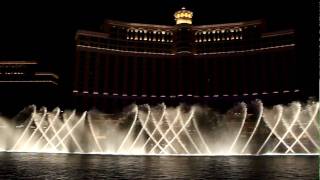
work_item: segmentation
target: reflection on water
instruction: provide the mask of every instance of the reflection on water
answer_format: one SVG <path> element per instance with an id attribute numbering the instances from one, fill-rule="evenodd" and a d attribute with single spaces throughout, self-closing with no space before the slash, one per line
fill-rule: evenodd
<path id="1" fill-rule="evenodd" d="M 204 157 L 170 156 L 115 156 L 93 155 L 48 154 L 0 153 L 0 179 L 15 179 L 19 178 L 24 179 L 108 179 L 112 178 L 119 179 L 172 179 L 176 178 L 189 179 L 280 179 L 288 179 L 292 178 L 299 179 L 316 179 L 319 177 L 318 166 L 318 156 L 219 156 Z"/>

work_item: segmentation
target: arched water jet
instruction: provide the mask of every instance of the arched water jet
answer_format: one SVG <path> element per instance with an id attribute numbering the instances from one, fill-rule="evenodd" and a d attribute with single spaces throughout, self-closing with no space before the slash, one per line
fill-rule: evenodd
<path id="1" fill-rule="evenodd" d="M 55 146 L 56 148 L 62 143 L 64 143 L 65 139 L 69 137 L 72 132 L 80 123 L 84 121 L 87 114 L 86 110 L 82 115 L 79 120 L 70 130 L 71 131 L 67 131 L 69 132 L 63 137 L 61 142 L 60 142 Z M 67 121 L 66 123 L 68 123 Z"/>
<path id="2" fill-rule="evenodd" d="M 40 137 L 33 146 L 32 149 L 36 148 L 42 139 L 42 138 L 46 137 L 45 138 L 47 142 L 47 143 L 52 144 L 52 143 L 48 137 L 47 138 L 47 134 L 52 126 L 53 126 L 53 124 L 56 120 L 60 114 L 60 108 L 57 108 L 56 113 L 52 121 L 51 122 L 51 118 L 48 118 L 49 124 L 49 125 L 44 132 L 43 131 Z M 65 149 L 67 149 L 66 146 Z"/>
<path id="3" fill-rule="evenodd" d="M 139 110 L 137 105 L 135 105 L 134 112 L 135 110 L 135 114 L 134 119 L 130 127 L 130 128 L 127 133 L 125 137 L 122 141 L 119 147 L 116 152 L 117 153 L 119 153 L 122 148 L 127 141 L 127 140 L 130 136 L 131 135 L 137 121 L 138 117 Z"/>
<path id="4" fill-rule="evenodd" d="M 174 139 L 176 136 L 176 139 L 185 152 L 185 153 L 190 154 L 190 152 L 180 138 L 175 131 L 174 128 L 170 128 L 170 129 L 174 136 L 172 139 Z M 176 117 L 179 122 L 180 122 L 181 117 L 181 113 L 179 112 L 177 112 L 177 116 Z M 169 146 L 172 146 L 172 144 L 170 141 L 166 144 L 165 149 Z M 165 116 L 167 118 L 165 118 L 168 124 L 171 123 L 168 121 L 168 117 L 166 116 Z M 178 108 L 177 111 L 180 111 L 180 108 Z M 171 127 L 174 127 L 174 123 L 173 126 Z M 183 129 L 184 131 L 186 130 L 184 129 Z"/>
<path id="5" fill-rule="evenodd" d="M 204 139 L 200 131 L 197 123 L 194 118 L 192 118 L 192 122 L 199 137 L 201 141 L 206 149 L 207 153 L 212 154 L 210 149 L 209 149 L 208 145 Z M 200 150 L 199 151 L 200 153 Z"/>
<path id="6" fill-rule="evenodd" d="M 293 127 L 289 128 L 289 126 L 290 126 L 285 118 L 283 118 L 282 121 L 285 126 L 289 131 L 290 135 L 295 139 L 293 140 L 297 140 L 297 136 L 295 134 L 292 130 Z M 309 153 L 309 151 L 300 141 L 298 142 L 300 146 L 304 149 L 305 152 Z M 298 118 L 295 124 L 297 124 L 297 123 L 299 120 L 299 118 Z M 301 112 L 301 110 L 299 113 L 300 116 Z"/>
<path id="7" fill-rule="evenodd" d="M 255 125 L 254 129 L 249 138 L 244 146 L 241 151 L 241 154 L 245 152 L 244 151 L 248 148 L 247 147 L 252 139 L 254 134 L 256 133 L 257 129 L 258 128 L 261 121 L 262 116 L 263 112 L 263 105 L 261 101 L 258 101 L 259 112 L 258 119 Z"/>
<path id="8" fill-rule="evenodd" d="M 171 144 L 180 134 L 183 130 L 183 128 L 185 128 L 191 120 L 193 117 L 194 113 L 194 109 L 195 108 L 191 107 L 191 111 L 189 117 L 185 123 L 184 122 L 184 126 L 182 126 L 178 132 L 175 136 L 175 137 L 171 139 L 169 143 Z M 168 143 L 164 148 L 165 150 L 168 146 Z M 161 150 L 160 154 L 163 153 Z M 189 153 L 188 151 L 187 153 Z"/>
<path id="9" fill-rule="evenodd" d="M 61 134 L 59 133 L 65 129 L 65 127 L 68 127 L 68 123 L 74 118 L 75 114 L 75 113 L 76 112 L 72 113 L 69 117 L 59 129 L 54 135 L 54 136 L 51 137 L 50 141 L 52 141 L 56 138 L 57 138 L 59 142 L 57 143 L 60 144 L 64 147 L 66 146 L 64 142 L 62 140 L 59 134 Z M 47 148 L 48 144 L 48 143 L 44 145 L 41 149 L 41 150 L 45 150 Z"/>
<path id="10" fill-rule="evenodd" d="M 177 107 L 177 112 L 176 116 L 172 122 L 167 124 L 170 126 L 168 128 L 165 132 L 164 134 L 159 140 L 156 144 L 150 151 L 151 152 L 155 150 L 153 149 L 155 149 L 157 145 L 159 145 L 161 141 L 165 138 L 166 138 L 167 134 L 172 131 L 172 129 L 174 125 L 178 119 L 178 118 L 180 115 L 180 107 Z M 171 143 L 169 142 L 171 141 L 167 142 L 167 144 L 170 144 L 169 146 L 171 146 Z"/>
<path id="11" fill-rule="evenodd" d="M 272 126 L 267 119 L 264 119 L 267 126 L 271 131 L 269 136 L 268 136 L 270 139 L 271 135 L 274 135 L 281 144 L 282 144 L 290 151 L 294 153 L 294 152 L 290 147 L 282 138 L 278 133 L 276 130 L 280 123 L 282 119 L 283 115 L 283 107 L 281 106 L 278 107 L 282 110 L 281 111 L 279 115 L 279 119 L 278 117 L 277 121 L 273 128 Z"/>
<path id="12" fill-rule="evenodd" d="M 186 129 L 183 130 L 184 132 L 187 136 L 189 140 L 192 144 L 193 146 L 196 150 L 198 154 L 201 154 L 201 152 L 199 148 L 194 141 L 189 133 Z M 181 116 L 179 118 L 180 125 L 183 126 L 183 124 Z"/>
<path id="13" fill-rule="evenodd" d="M 11 151 L 15 151 L 18 145 L 20 145 L 20 144 L 22 140 L 25 136 L 29 130 L 30 127 L 32 123 L 33 122 L 36 115 L 36 106 L 31 106 L 33 107 L 33 111 L 31 117 L 31 118 L 28 123 L 22 134 L 20 136 L 17 141 L 11 149 Z"/>
<path id="14" fill-rule="evenodd" d="M 35 118 L 32 119 L 36 126 L 36 128 L 31 135 L 24 144 L 23 143 L 22 149 L 25 149 L 27 145 L 29 145 L 30 142 L 36 134 L 39 129 L 40 127 L 41 129 L 42 123 L 43 123 L 45 118 L 47 114 L 47 109 L 45 108 L 43 108 L 43 112 L 44 110 L 42 117 L 41 117 L 38 125 L 36 124 L 35 119 Z M 53 144 L 48 144 L 53 148 L 54 148 Z"/>
<path id="15" fill-rule="evenodd" d="M 163 111 L 159 121 L 156 123 L 154 122 L 155 118 L 152 111 L 151 112 L 150 111 L 152 120 L 154 123 L 155 127 L 153 131 L 150 136 L 154 137 L 155 132 L 158 131 L 160 133 L 161 137 L 164 137 L 165 142 L 168 143 L 169 143 L 169 141 L 165 135 L 160 127 L 161 123 L 163 123 L 163 120 L 165 116 L 166 112 L 166 107 L 163 103 L 162 105 L 163 107 Z M 143 146 L 144 149 L 148 143 L 151 139 L 151 137 L 149 137 Z M 176 149 L 171 145 L 170 144 L 170 148 L 175 152 L 173 153 L 178 153 Z M 156 143 L 156 144 L 161 143 L 158 141 L 160 141 L 159 139 Z"/>
<path id="16" fill-rule="evenodd" d="M 244 114 L 242 119 L 240 127 L 237 134 L 228 151 L 228 153 L 231 153 L 240 136 L 243 129 L 244 125 L 246 121 L 247 113 L 247 108 L 245 103 L 241 103 L 241 105 L 243 109 L 243 114 Z"/>
<path id="17" fill-rule="evenodd" d="M 134 140 L 134 144 L 130 147 L 129 152 L 132 148 L 132 146 L 133 148 L 135 144 L 141 135 L 144 130 L 154 143 L 157 143 L 157 140 L 155 139 L 154 138 L 151 134 L 149 130 L 146 126 L 147 124 L 150 120 L 150 118 L 151 110 L 149 105 L 146 105 L 148 111 L 145 121 L 144 119 L 144 123 L 143 120 L 140 118 L 137 119 L 142 123 L 140 124 L 143 124 L 141 129 L 135 141 Z M 161 145 L 156 146 L 161 150 L 164 150 Z M 150 152 L 152 152 L 151 150 Z"/>
<path id="18" fill-rule="evenodd" d="M 92 135 L 96 145 L 97 146 L 99 151 L 102 153 L 103 151 L 99 142 L 97 138 L 94 130 L 92 124 L 90 113 L 88 113 L 88 123 L 91 134 Z"/>
<path id="19" fill-rule="evenodd" d="M 274 128 L 270 128 L 269 124 L 267 122 L 267 125 L 271 130 L 271 131 L 264 142 L 259 149 L 256 154 L 260 154 L 261 150 L 265 147 L 266 143 L 269 141 L 270 137 L 276 133 L 276 131 L 275 131 L 278 126 L 278 124 L 279 124 L 282 117 L 283 112 L 283 108 L 280 106 L 276 106 L 276 108 L 278 111 L 278 115 L 277 120 L 274 126 L 272 127 Z M 279 139 L 277 134 L 276 136 L 280 141 L 280 137 Z M 287 144 L 288 148 L 290 148 L 289 146 L 288 146 Z M 264 121 L 266 122 L 268 121 Z M 291 149 L 287 149 L 289 150 Z"/>
<path id="20" fill-rule="evenodd" d="M 297 121 L 299 125 L 302 130 L 306 129 L 307 128 L 307 130 L 305 131 L 305 135 L 307 136 L 309 140 L 316 148 L 320 150 L 320 147 L 316 142 L 313 137 L 309 134 L 308 129 L 309 131 L 309 126 L 308 128 L 305 126 L 303 126 L 301 121 L 298 119 L 298 121 Z M 309 125 L 311 128 L 311 125 L 314 125 L 316 121 L 312 120 L 311 122 L 310 120 L 311 124 Z M 308 115 L 309 113 L 312 119 L 313 116 L 311 113 L 312 113 L 309 108 L 308 113 Z M 314 113 L 318 112 L 317 111 L 316 109 Z M 315 115 L 316 117 L 316 114 Z M 314 118 L 315 120 L 315 117 Z"/>
<path id="21" fill-rule="evenodd" d="M 318 112 L 319 108 L 319 103 L 317 103 L 316 106 L 314 113 L 312 117 L 309 121 L 309 122 L 302 132 L 290 147 L 291 148 L 293 148 L 296 144 L 297 143 L 301 141 L 299 141 L 300 139 L 306 132 L 314 120 Z M 288 149 L 285 153 L 287 154 L 288 153 Z M 310 153 L 310 152 L 311 151 L 307 152 Z"/>
<path id="22" fill-rule="evenodd" d="M 294 125 L 299 117 L 300 112 L 301 108 L 301 104 L 297 104 L 296 107 L 297 105 L 297 112 L 294 117 L 294 119 L 290 125 L 287 129 L 285 133 L 281 138 L 281 139 L 272 150 L 271 152 L 274 153 L 274 151 L 278 148 L 281 143 L 281 141 L 283 141 L 286 136 L 290 133 L 291 129 Z M 295 152 L 294 150 L 291 151 Z"/>

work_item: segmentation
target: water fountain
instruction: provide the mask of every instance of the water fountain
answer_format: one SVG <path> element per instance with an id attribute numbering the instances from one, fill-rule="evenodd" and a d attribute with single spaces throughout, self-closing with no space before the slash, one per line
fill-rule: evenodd
<path id="1" fill-rule="evenodd" d="M 320 129 L 317 120 L 319 116 L 319 102 L 310 102 L 303 105 L 297 101 L 286 106 L 282 105 L 277 105 L 271 108 L 265 108 L 262 102 L 258 100 L 250 104 L 241 103 L 224 113 L 219 113 L 207 107 L 181 105 L 177 107 L 168 107 L 164 104 L 151 107 L 147 104 L 143 105 L 132 105 L 129 110 L 119 114 L 109 115 L 93 111 L 85 112 L 80 114 L 75 111 L 63 111 L 57 108 L 50 112 L 45 108 L 38 109 L 34 106 L 29 106 L 22 111 L 12 120 L 0 118 L 0 150 L 10 152 L 37 152 L 70 153 L 124 154 L 133 155 L 247 155 L 280 154 L 318 154 L 320 147 Z"/>

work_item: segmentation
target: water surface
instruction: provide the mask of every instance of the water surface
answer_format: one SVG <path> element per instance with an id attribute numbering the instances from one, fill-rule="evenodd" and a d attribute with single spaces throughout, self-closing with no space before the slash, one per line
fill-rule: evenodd
<path id="1" fill-rule="evenodd" d="M 101 155 L 54 154 L 18 153 L 0 153 L 0 179 L 113 179 L 194 179 L 288 179 L 318 179 L 319 175 L 318 168 L 318 156 L 209 156 L 205 157 L 169 156 L 123 156 Z"/>

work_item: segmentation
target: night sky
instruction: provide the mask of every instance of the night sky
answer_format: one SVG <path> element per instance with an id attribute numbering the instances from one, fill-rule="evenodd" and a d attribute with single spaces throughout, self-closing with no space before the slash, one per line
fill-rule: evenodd
<path id="1" fill-rule="evenodd" d="M 263 0 L 251 1 L 235 1 L 199 0 L 189 1 L 185 0 L 147 1 L 106 1 L 86 1 L 86 3 L 74 2 L 69 3 L 51 4 L 47 1 L 39 2 L 33 4 L 29 1 L 25 2 L 13 2 L 9 4 L 1 5 L 0 24 L 1 22 L 0 39 L 0 60 L 6 60 L 11 59 L 15 60 L 34 59 L 39 60 L 43 67 L 59 74 L 62 79 L 61 84 L 70 93 L 70 83 L 75 48 L 74 39 L 76 29 L 98 30 L 104 19 L 109 19 L 133 22 L 144 23 L 174 25 L 174 20 L 173 16 L 174 12 L 184 6 L 188 9 L 194 12 L 193 24 L 210 24 L 242 21 L 260 19 L 264 19 L 267 23 L 267 27 L 271 30 L 294 28 L 297 33 L 297 38 L 298 56 L 301 67 L 298 73 L 301 79 L 309 79 L 305 81 L 309 95 L 318 95 L 318 47 L 317 43 L 318 39 L 318 14 L 317 12 L 318 4 L 307 1 L 288 1 Z"/>

